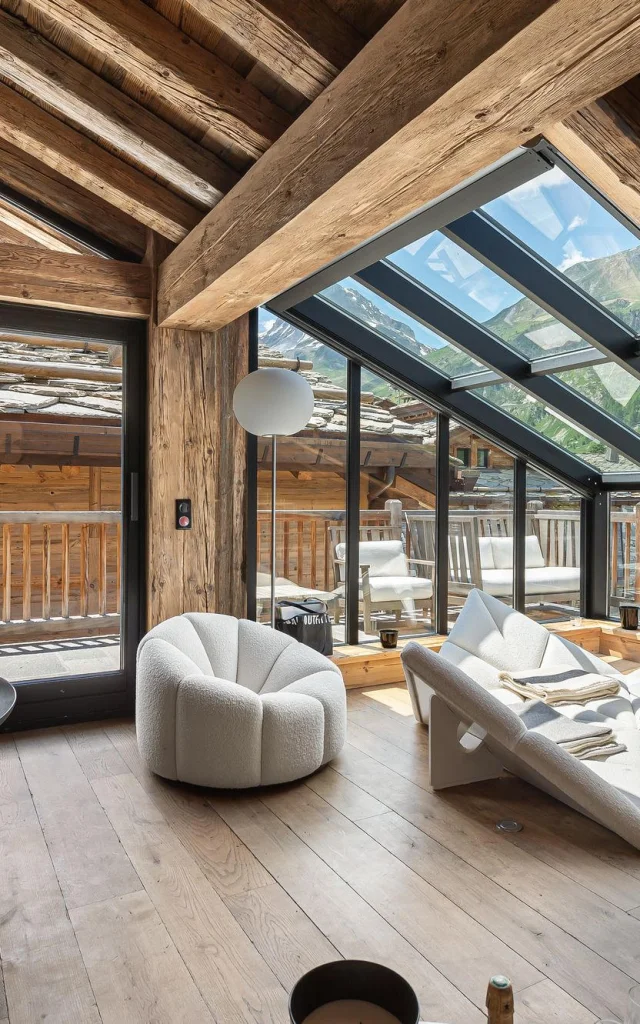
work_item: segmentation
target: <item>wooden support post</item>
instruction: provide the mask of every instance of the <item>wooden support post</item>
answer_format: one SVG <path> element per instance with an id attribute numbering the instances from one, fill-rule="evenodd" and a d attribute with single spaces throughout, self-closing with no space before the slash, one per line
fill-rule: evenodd
<path id="1" fill-rule="evenodd" d="M 392 531 L 392 537 L 395 539 L 401 539 L 402 535 L 402 502 L 397 499 L 389 499 L 385 501 L 385 509 L 389 514 L 389 524 Z"/>

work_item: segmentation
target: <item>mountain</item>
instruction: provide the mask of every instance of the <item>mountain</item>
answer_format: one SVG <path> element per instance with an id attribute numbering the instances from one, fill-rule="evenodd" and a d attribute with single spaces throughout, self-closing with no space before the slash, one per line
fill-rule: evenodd
<path id="1" fill-rule="evenodd" d="M 337 283 L 326 291 L 326 297 L 341 309 L 395 344 L 450 376 L 472 372 L 479 365 L 464 353 L 447 344 L 439 348 L 420 339 L 410 325 L 390 315 L 356 288 Z M 575 264 L 565 270 L 566 276 L 620 319 L 635 332 L 640 334 L 640 250 L 640 246 L 617 254 Z M 525 297 L 485 322 L 484 326 L 528 359 L 584 348 L 584 343 L 529 298 Z M 577 390 L 596 406 L 640 433 L 640 383 L 615 363 L 562 372 L 558 376 L 566 385 Z M 526 423 L 576 454 L 594 457 L 594 464 L 606 457 L 606 446 L 591 440 L 545 411 L 540 403 L 522 401 L 522 392 L 515 387 L 502 385 L 499 391 L 493 388 L 486 396 Z M 346 360 L 327 346 L 281 320 L 264 313 L 260 340 L 265 346 L 278 349 L 282 354 L 311 360 L 318 371 L 346 387 Z M 363 370 L 363 388 L 394 401 L 403 400 L 400 391 L 376 375 Z"/>

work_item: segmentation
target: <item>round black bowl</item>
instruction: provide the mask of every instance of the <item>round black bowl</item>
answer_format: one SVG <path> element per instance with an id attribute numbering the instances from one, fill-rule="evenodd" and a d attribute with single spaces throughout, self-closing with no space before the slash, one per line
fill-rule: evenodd
<path id="1" fill-rule="evenodd" d="M 289 1003 L 289 1013 L 292 1024 L 301 1024 L 318 1007 L 337 1000 L 364 1000 L 379 1006 L 398 1018 L 401 1024 L 419 1024 L 419 1005 L 415 992 L 406 980 L 394 971 L 382 965 L 366 961 L 352 960 L 342 960 L 324 964 L 312 970 L 299 979 L 291 993 Z"/>

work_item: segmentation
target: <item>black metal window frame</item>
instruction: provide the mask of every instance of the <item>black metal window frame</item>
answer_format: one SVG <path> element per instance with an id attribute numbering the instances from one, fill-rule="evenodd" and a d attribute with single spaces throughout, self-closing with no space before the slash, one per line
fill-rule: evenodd
<path id="1" fill-rule="evenodd" d="M 359 400 L 360 367 L 367 368 L 431 405 L 437 415 L 435 624 L 438 632 L 446 632 L 448 571 L 446 567 L 449 500 L 449 419 L 454 418 L 514 458 L 514 606 L 524 610 L 525 590 L 526 472 L 534 468 L 568 486 L 581 500 L 581 614 L 600 617 L 609 616 L 609 517 L 611 492 L 640 489 L 640 472 L 600 471 L 474 393 L 475 389 L 502 382 L 512 383 L 569 422 L 640 466 L 640 435 L 554 376 L 560 371 L 613 362 L 640 379 L 640 340 L 626 325 L 479 208 L 557 165 L 639 239 L 640 229 L 608 201 L 544 139 L 534 146 L 516 151 L 499 164 L 291 288 L 267 304 L 270 311 L 346 356 L 349 362 L 347 513 L 349 547 L 357 546 L 359 503 L 359 425 L 356 404 Z M 583 339 L 585 348 L 530 360 L 386 259 L 389 254 L 437 229 Z M 349 276 L 480 363 L 479 370 L 452 378 L 412 355 L 318 294 Z M 346 632 L 349 643 L 357 643 L 357 558 L 354 549 L 348 557 Z"/>
<path id="2" fill-rule="evenodd" d="M 144 565 L 145 535 L 146 381 L 147 321 L 141 319 L 118 317 L 2 302 L 0 306 L 0 338 L 5 334 L 47 339 L 98 341 L 123 346 L 122 468 L 121 473 L 123 562 L 121 572 L 124 600 L 120 626 L 122 656 L 120 669 L 112 672 L 32 680 L 16 683 L 17 704 L 6 726 L 11 730 L 115 716 L 132 712 L 134 706 L 136 650 L 145 625 L 145 569 Z"/>

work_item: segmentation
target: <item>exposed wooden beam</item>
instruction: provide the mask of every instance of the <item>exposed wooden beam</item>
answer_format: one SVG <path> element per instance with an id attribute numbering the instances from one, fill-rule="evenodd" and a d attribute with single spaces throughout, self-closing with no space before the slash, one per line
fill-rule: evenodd
<path id="1" fill-rule="evenodd" d="M 117 209 L 98 196 L 87 191 L 74 181 L 64 177 L 57 171 L 0 138 L 0 180 L 32 199 L 45 205 L 55 212 L 133 253 L 143 254 L 145 247 L 145 228 L 131 217 Z"/>
<path id="2" fill-rule="evenodd" d="M 451 4 L 449 0 L 408 0 L 403 7 L 175 251 L 161 267 L 159 309 L 163 325 L 217 328 L 299 281 L 500 158 L 515 147 L 640 69 L 640 6 L 637 0 L 617 0 L 604 8 L 600 0 L 484 0 L 483 4 Z"/>
<path id="3" fill-rule="evenodd" d="M 107 149 L 131 161 L 147 173 L 170 186 L 187 199 L 209 209 L 237 182 L 237 174 L 211 152 L 199 146 L 174 128 L 38 35 L 35 31 L 4 11 L 0 11 L 0 79 L 26 91 L 39 102 L 69 121 Z"/>
<path id="4" fill-rule="evenodd" d="M 22 360 L 0 355 L 0 373 L 16 373 L 31 378 L 54 379 L 68 379 L 86 380 L 107 383 L 120 383 L 122 379 L 122 369 L 79 363 L 64 362 L 34 361 L 26 362 Z M 16 393 L 16 403 L 19 404 L 19 393 Z"/>
<path id="5" fill-rule="evenodd" d="M 346 22 L 340 18 L 321 0 L 256 0 L 187 0 L 188 5 L 225 34 L 282 81 L 309 99 L 315 98 L 364 45 L 365 40 Z"/>
<path id="6" fill-rule="evenodd" d="M 0 223 L 3 233 L 3 241 L 21 245 L 40 245 L 46 248 L 62 252 L 78 253 L 78 247 L 70 244 L 54 234 L 44 226 L 39 224 L 34 218 L 29 218 L 22 213 L 14 209 L 0 197 Z M 12 237 L 7 237 L 7 230 L 11 233 Z"/>
<path id="7" fill-rule="evenodd" d="M 636 113 L 636 125 L 631 124 L 617 113 L 605 98 L 580 109 L 562 122 L 549 127 L 544 132 L 546 138 L 607 197 L 633 220 L 640 221 L 640 119 Z"/>
<path id="8" fill-rule="evenodd" d="M 109 314 L 147 317 L 149 312 L 150 278 L 148 268 L 139 264 L 124 263 L 95 256 L 54 252 L 45 249 L 20 246 L 0 245 L 0 301 L 15 301 Z"/>
<path id="9" fill-rule="evenodd" d="M 198 220 L 199 214 L 194 208 L 160 184 L 106 151 L 82 134 L 38 106 L 6 85 L 0 83 L 0 128 L 5 139 L 105 199 L 110 203 L 173 241 L 179 241 Z"/>
<path id="10" fill-rule="evenodd" d="M 142 81 L 149 90 L 174 106 L 180 115 L 186 109 L 202 121 L 204 130 L 211 129 L 223 143 L 233 142 L 251 157 L 258 157 L 287 128 L 290 118 L 236 72 L 211 53 L 180 32 L 165 19 L 138 0 L 33 0 L 29 6 L 49 16 L 96 52 Z"/>

